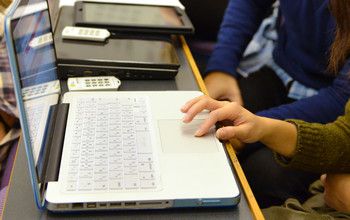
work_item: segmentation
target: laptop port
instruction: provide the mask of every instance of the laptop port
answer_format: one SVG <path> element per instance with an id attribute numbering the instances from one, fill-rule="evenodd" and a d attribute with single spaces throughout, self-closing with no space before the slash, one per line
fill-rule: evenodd
<path id="1" fill-rule="evenodd" d="M 93 71 L 89 70 L 86 70 L 84 71 L 83 72 L 84 75 L 89 75 L 93 74 Z"/>
<path id="2" fill-rule="evenodd" d="M 138 204 L 143 205 L 162 205 L 162 202 L 155 202 L 149 201 L 151 202 L 141 202 Z"/>
<path id="3" fill-rule="evenodd" d="M 73 209 L 83 209 L 84 205 L 83 207 L 83 203 L 73 203 L 72 206 Z"/>
<path id="4" fill-rule="evenodd" d="M 107 207 L 107 203 L 100 203 L 99 206 L 103 208 L 106 208 Z"/>
<path id="5" fill-rule="evenodd" d="M 110 203 L 110 207 L 121 207 L 122 205 L 122 203 L 117 203 L 119 202 L 115 203 Z"/>
<path id="6" fill-rule="evenodd" d="M 57 209 L 65 209 L 69 208 L 69 205 L 67 204 L 57 204 Z"/>
<path id="7" fill-rule="evenodd" d="M 87 208 L 96 208 L 96 203 L 87 203 Z"/>
<path id="8" fill-rule="evenodd" d="M 125 202 L 125 206 L 136 206 L 136 202 Z"/>

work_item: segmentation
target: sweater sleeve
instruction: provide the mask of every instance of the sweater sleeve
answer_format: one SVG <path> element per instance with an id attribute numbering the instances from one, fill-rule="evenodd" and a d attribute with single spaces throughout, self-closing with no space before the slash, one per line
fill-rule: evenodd
<path id="1" fill-rule="evenodd" d="M 344 107 L 347 101 L 350 97 L 350 58 L 342 69 L 338 76 L 334 80 L 331 86 L 321 89 L 317 95 L 307 98 L 299 100 L 289 104 L 283 105 L 259 112 L 256 115 L 272 118 L 284 120 L 290 118 L 298 119 L 309 122 L 326 123 L 334 121 L 339 116 L 344 114 Z"/>
<path id="2" fill-rule="evenodd" d="M 297 153 L 289 160 L 285 160 L 282 156 L 275 154 L 277 161 L 284 166 L 291 167 L 313 172 L 322 173 L 339 173 L 350 172 L 350 100 L 347 105 L 345 115 L 338 118 L 335 122 L 323 125 L 315 123 L 309 123 L 298 120 L 286 120 L 297 125 Z"/>
<path id="3" fill-rule="evenodd" d="M 275 0 L 230 0 L 224 16 L 218 36 L 218 41 L 212 54 L 207 66 L 206 72 L 205 74 L 215 71 L 221 71 L 232 75 L 237 76 L 236 69 L 243 54 L 245 49 L 252 38 L 252 37 L 257 30 L 260 24 Z"/>

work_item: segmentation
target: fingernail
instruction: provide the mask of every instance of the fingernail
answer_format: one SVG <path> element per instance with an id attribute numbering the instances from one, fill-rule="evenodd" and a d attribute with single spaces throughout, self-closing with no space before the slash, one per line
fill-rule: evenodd
<path id="1" fill-rule="evenodd" d="M 218 131 L 217 129 L 216 136 L 218 139 L 222 138 L 223 134 L 223 132 L 220 128 Z"/>
<path id="2" fill-rule="evenodd" d="M 202 130 L 198 129 L 200 130 L 198 130 L 195 132 L 195 136 L 200 137 L 198 136 L 202 136 Z"/>

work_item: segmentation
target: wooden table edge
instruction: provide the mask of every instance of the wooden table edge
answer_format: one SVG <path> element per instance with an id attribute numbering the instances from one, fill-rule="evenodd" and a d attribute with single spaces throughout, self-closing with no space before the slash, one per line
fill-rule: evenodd
<path id="1" fill-rule="evenodd" d="M 264 217 L 258 204 L 250 187 L 242 169 L 240 165 L 234 150 L 231 144 L 230 143 L 226 143 L 225 145 L 231 161 L 237 174 L 247 200 L 248 204 L 253 216 L 256 220 L 264 220 Z M 183 50 L 192 70 L 192 71 L 200 89 L 204 94 L 208 94 L 208 92 L 206 88 L 203 80 L 200 73 L 195 61 L 189 48 L 184 37 L 180 35 L 180 39 L 182 46 Z"/>

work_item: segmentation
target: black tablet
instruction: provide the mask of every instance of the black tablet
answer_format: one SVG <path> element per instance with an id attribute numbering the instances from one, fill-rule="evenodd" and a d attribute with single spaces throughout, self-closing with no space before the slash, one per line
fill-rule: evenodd
<path id="1" fill-rule="evenodd" d="M 86 1 L 77 1 L 75 4 L 75 24 L 78 26 L 84 26 L 105 28 L 114 32 L 120 32 L 124 31 L 129 32 L 139 32 L 177 34 L 184 34 L 193 33 L 194 29 L 191 22 L 183 10 L 177 7 L 165 6 L 144 5 L 113 3 L 92 2 Z"/>

